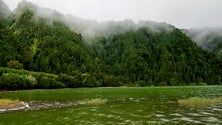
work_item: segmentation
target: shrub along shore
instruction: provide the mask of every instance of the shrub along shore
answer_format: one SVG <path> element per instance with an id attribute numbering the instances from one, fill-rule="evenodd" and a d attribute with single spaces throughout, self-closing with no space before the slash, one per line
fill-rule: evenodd
<path id="1" fill-rule="evenodd" d="M 62 74 L 52 74 L 41 72 L 35 72 L 24 70 L 13 69 L 7 68 L 0 68 L 0 90 L 12 90 L 33 89 L 47 89 L 68 88 L 89 87 L 104 87 L 109 86 L 114 87 L 126 85 L 127 84 L 120 83 L 121 80 L 114 79 L 113 77 L 104 76 L 102 79 L 98 79 L 95 77 L 96 75 L 85 73 L 79 74 L 81 73 L 77 73 L 71 76 L 72 75 Z"/>
<path id="2" fill-rule="evenodd" d="M 13 90 L 34 89 L 50 89 L 65 88 L 69 88 L 90 87 L 109 87 L 130 86 L 153 86 L 142 82 L 140 83 L 127 83 L 121 80 L 122 79 L 118 77 L 108 76 L 104 76 L 100 78 L 99 78 L 94 73 L 94 75 L 86 73 L 81 73 L 83 74 L 77 73 L 72 75 L 62 74 L 52 74 L 41 72 L 36 72 L 24 70 L 13 69 L 7 68 L 2 68 L 1 66 L 0 71 L 0 90 Z M 191 83 L 187 85 L 206 85 L 208 84 L 202 82 L 200 83 Z M 162 82 L 157 85 L 161 86 L 167 86 L 167 83 Z"/>

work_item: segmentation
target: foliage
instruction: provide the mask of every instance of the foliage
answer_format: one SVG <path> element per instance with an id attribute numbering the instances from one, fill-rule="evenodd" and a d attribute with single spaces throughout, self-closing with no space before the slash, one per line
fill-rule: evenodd
<path id="1" fill-rule="evenodd" d="M 27 80 L 30 88 L 35 88 L 37 85 L 37 79 L 31 75 L 27 76 L 26 75 L 26 80 Z"/>
<path id="2" fill-rule="evenodd" d="M 6 89 L 10 90 L 19 89 L 31 89 L 40 88 L 44 89 L 53 88 L 61 88 L 68 87 L 63 83 L 61 82 L 56 79 L 57 77 L 56 75 L 43 73 L 39 72 L 33 72 L 22 70 L 18 70 L 6 68 L 0 68 L 0 72 L 2 72 L 2 76 L 0 76 L 0 89 Z"/>
<path id="3" fill-rule="evenodd" d="M 50 88 L 50 82 L 48 77 L 44 76 L 42 76 L 39 81 L 38 83 L 38 87 L 41 88 L 45 88 L 46 89 Z"/>
<path id="4" fill-rule="evenodd" d="M 160 81 L 159 86 L 167 86 L 167 83 L 165 82 L 161 82 Z"/>
<path id="5" fill-rule="evenodd" d="M 187 37 L 177 29 L 175 28 L 171 31 L 166 31 L 154 32 L 148 28 L 141 28 L 137 30 L 115 35 L 108 38 L 104 38 L 97 42 L 94 46 L 99 56 L 100 60 L 104 60 L 103 67 L 106 66 L 106 69 L 102 68 L 101 72 L 105 72 L 109 74 L 113 74 L 115 76 L 124 76 L 128 83 L 130 82 L 135 83 L 139 81 L 143 81 L 148 84 L 159 85 L 160 82 L 164 82 L 168 85 L 184 85 L 193 82 L 199 83 L 204 82 L 209 84 L 216 83 L 221 84 L 221 60 L 218 59 L 211 53 L 204 51 L 200 48 Z M 97 44 L 102 46 L 98 50 Z"/>
<path id="6" fill-rule="evenodd" d="M 153 27 L 145 26 L 132 30 L 127 30 L 123 32 L 114 33 L 104 37 L 102 35 L 89 39 L 81 37 L 82 35 L 71 30 L 59 20 L 50 21 L 44 18 L 38 17 L 32 8 L 22 8 L 22 11 L 3 19 L 0 18 L 0 67 L 7 67 L 16 69 L 20 69 L 24 68 L 25 70 L 0 69 L 0 75 L 2 80 L 1 84 L 9 82 L 12 88 L 6 85 L 0 89 L 50 88 L 59 88 L 68 87 L 72 88 L 79 87 L 119 86 L 131 85 L 134 86 L 142 86 L 161 85 L 161 84 L 174 86 L 179 85 L 188 85 L 192 83 L 221 84 L 222 66 L 222 61 L 213 54 L 203 50 L 194 43 L 184 34 L 178 29 L 172 26 L 166 24 L 156 23 Z M 118 27 L 114 27 L 112 31 L 119 31 Z M 156 27 L 157 31 L 153 31 Z M 19 86 L 22 88 L 15 88 Z M 22 81 L 25 83 L 20 83 Z"/>
<path id="7" fill-rule="evenodd" d="M 7 63 L 7 67 L 17 69 L 23 69 L 23 64 L 18 61 L 14 60 L 12 60 Z"/>
<path id="8" fill-rule="evenodd" d="M 20 76 L 16 74 L 10 73 L 5 73 L 7 74 L 3 74 L 0 79 L 0 80 L 1 89 L 25 89 L 27 84 L 27 83 L 24 77 Z"/>
<path id="9" fill-rule="evenodd" d="M 74 76 L 70 76 L 66 74 L 59 74 L 57 80 L 65 84 L 65 86 L 70 88 L 81 87 L 81 78 L 79 74 L 77 74 Z"/>

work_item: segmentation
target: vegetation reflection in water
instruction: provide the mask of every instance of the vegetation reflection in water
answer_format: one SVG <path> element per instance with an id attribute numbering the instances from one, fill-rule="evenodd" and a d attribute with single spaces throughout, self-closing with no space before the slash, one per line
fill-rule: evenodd
<path id="1" fill-rule="evenodd" d="M 222 103 L 220 102 L 214 105 L 198 106 L 193 107 L 184 105 L 179 105 L 177 101 L 181 99 L 188 99 L 191 97 L 211 99 L 222 97 L 222 86 L 189 86 L 187 87 L 161 87 L 129 88 L 93 88 L 73 89 L 51 90 L 39 90 L 6 92 L 0 94 L 0 98 L 18 99 L 29 103 L 31 109 L 27 110 L 13 111 L 0 113 L 0 124 L 128 124 L 199 124 L 222 124 L 222 116 L 218 114 L 222 114 Z"/>

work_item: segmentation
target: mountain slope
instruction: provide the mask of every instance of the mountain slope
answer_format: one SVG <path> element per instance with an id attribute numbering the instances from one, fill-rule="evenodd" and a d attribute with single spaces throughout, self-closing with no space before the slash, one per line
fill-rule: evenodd
<path id="1" fill-rule="evenodd" d="M 100 58 L 105 61 L 106 64 L 113 68 L 111 72 L 114 72 L 117 76 L 121 75 L 126 77 L 129 81 L 136 82 L 142 81 L 148 84 L 153 84 L 166 83 L 169 85 L 184 84 L 194 82 L 204 82 L 211 83 L 220 82 L 221 71 L 220 70 L 221 66 L 221 62 L 212 54 L 202 50 L 179 30 L 175 28 L 171 27 L 173 29 L 171 31 L 163 29 L 157 32 L 154 31 L 148 27 L 144 28 L 141 28 L 135 31 L 130 31 L 125 33 L 114 35 L 107 39 L 101 39 L 100 42 L 96 43 L 95 46 Z M 98 44 L 103 45 L 98 49 Z M 218 70 L 215 73 L 214 70 Z M 215 61 L 217 63 L 215 66 Z"/>
<path id="2" fill-rule="evenodd" d="M 106 24 L 100 26 L 108 26 L 103 29 L 97 28 L 95 23 L 95 33 L 89 37 L 85 34 L 84 29 L 80 30 L 83 25 L 78 26 L 75 31 L 76 22 L 69 23 L 69 25 L 73 24 L 70 29 L 66 17 L 52 10 L 41 8 L 31 3 L 23 1 L 14 11 L 11 16 L 5 19 L 0 19 L 0 39 L 0 67 L 16 68 L 58 74 L 59 81 L 67 83 L 69 87 L 83 86 L 93 87 L 94 86 L 107 86 L 136 85 L 144 86 L 149 85 L 184 85 L 193 83 L 221 84 L 222 64 L 220 60 L 213 54 L 203 50 L 190 40 L 186 35 L 176 28 L 168 24 L 149 21 L 142 21 L 137 24 L 131 21 L 117 22 L 113 22 Z M 90 23 L 90 26 L 94 26 L 94 23 Z M 45 14 L 41 15 L 42 10 Z"/>
<path id="3" fill-rule="evenodd" d="M 1 27 L 3 27 L 1 31 L 1 45 L 0 52 L 1 50 L 0 59 L 0 66 L 4 67 L 12 60 L 16 60 L 23 64 L 24 69 L 38 71 L 53 73 L 69 73 L 75 70 L 81 70 L 82 66 L 87 67 L 91 60 L 90 50 L 87 44 L 83 43 L 81 35 L 73 32 L 67 27 L 62 23 L 58 21 L 53 21 L 49 25 L 48 20 L 36 16 L 32 9 L 27 8 L 25 5 L 21 10 L 16 12 L 13 16 L 14 17 L 12 21 L 8 20 L 1 20 Z"/>

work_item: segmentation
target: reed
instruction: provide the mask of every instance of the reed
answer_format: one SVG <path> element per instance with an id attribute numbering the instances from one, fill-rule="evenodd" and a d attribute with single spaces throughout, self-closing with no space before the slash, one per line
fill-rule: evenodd
<path id="1" fill-rule="evenodd" d="M 19 99 L 15 100 L 5 99 L 0 99 L 0 109 L 7 109 L 14 108 L 20 106 L 21 106 L 22 102 L 22 101 L 17 100 Z"/>
<path id="2" fill-rule="evenodd" d="M 180 105 L 191 106 L 204 106 L 213 105 L 218 103 L 222 101 L 222 97 L 212 99 L 200 98 L 194 97 L 192 97 L 188 99 L 180 99 L 176 102 Z"/>

